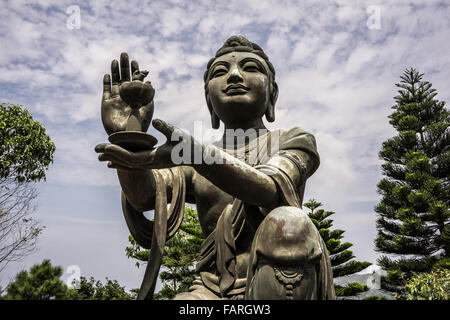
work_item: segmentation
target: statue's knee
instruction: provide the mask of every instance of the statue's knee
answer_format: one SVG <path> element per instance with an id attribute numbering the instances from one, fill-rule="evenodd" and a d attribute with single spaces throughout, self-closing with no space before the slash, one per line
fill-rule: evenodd
<path id="1" fill-rule="evenodd" d="M 319 259 L 321 254 L 320 246 L 317 242 L 320 236 L 315 226 L 307 214 L 302 209 L 295 207 L 286 206 L 280 207 L 273 210 L 268 214 L 260 225 L 258 229 L 254 240 L 258 254 L 263 256 L 269 260 L 282 263 L 294 263 L 300 261 L 306 261 Z"/>
<path id="2" fill-rule="evenodd" d="M 172 299 L 175 300 L 199 300 L 199 297 L 195 293 L 193 294 L 189 292 L 183 292 L 178 294 Z"/>
<path id="3" fill-rule="evenodd" d="M 217 300 L 221 298 L 219 297 L 209 290 L 204 286 L 199 284 L 195 284 L 195 280 L 193 285 L 190 287 L 188 292 L 183 292 L 176 295 L 173 299 L 174 300 Z"/>
<path id="4" fill-rule="evenodd" d="M 309 216 L 299 208 L 293 207 L 280 207 L 271 211 L 259 226 L 254 239 L 250 264 L 249 281 L 247 291 L 247 299 L 317 299 L 317 267 L 322 256 L 321 237 Z"/>

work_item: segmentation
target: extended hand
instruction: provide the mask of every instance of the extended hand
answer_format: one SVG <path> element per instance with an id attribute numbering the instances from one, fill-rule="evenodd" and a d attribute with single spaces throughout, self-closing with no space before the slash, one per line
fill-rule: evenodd
<path id="1" fill-rule="evenodd" d="M 167 139 L 166 143 L 152 150 L 147 150 L 136 152 L 129 151 L 115 144 L 103 143 L 96 146 L 95 150 L 99 155 L 99 161 L 108 161 L 108 167 L 129 171 L 135 169 L 160 169 L 192 164 L 192 156 L 184 163 L 180 161 L 180 156 L 178 152 L 173 152 L 176 145 L 178 150 L 188 151 L 192 155 L 191 151 L 196 149 L 201 150 L 202 146 L 191 136 L 184 132 L 182 130 L 159 119 L 155 119 L 152 123 L 157 130 L 164 134 Z"/>
<path id="2" fill-rule="evenodd" d="M 128 55 L 127 53 L 122 53 L 120 57 L 120 71 L 119 68 L 119 63 L 117 60 L 113 60 L 111 64 L 111 77 L 109 74 L 105 74 L 103 80 L 103 90 L 101 110 L 102 120 L 105 130 L 109 135 L 115 132 L 121 131 L 125 131 L 128 119 L 131 112 L 131 107 L 122 100 L 119 94 L 119 88 L 122 83 L 131 79 L 131 74 L 135 75 L 138 77 L 142 72 L 139 71 L 138 63 L 135 60 L 131 61 L 131 73 L 130 75 L 130 65 Z M 152 117 L 154 108 L 153 99 L 146 105 L 139 108 L 140 117 L 142 121 L 142 131 L 147 131 Z M 148 80 L 146 83 L 151 84 Z"/>

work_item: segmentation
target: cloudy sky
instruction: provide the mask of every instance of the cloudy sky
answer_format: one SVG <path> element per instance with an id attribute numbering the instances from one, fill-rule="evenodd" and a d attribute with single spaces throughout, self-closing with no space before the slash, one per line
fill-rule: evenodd
<path id="1" fill-rule="evenodd" d="M 97 161 L 93 146 L 108 139 L 99 117 L 103 74 L 109 73 L 110 63 L 124 51 L 150 72 L 149 77 L 156 90 L 154 116 L 191 131 L 194 121 L 201 121 L 206 128 L 210 126 L 209 116 L 204 98 L 202 77 L 207 61 L 229 36 L 240 34 L 259 44 L 268 55 L 276 70 L 280 93 L 276 108 L 276 121 L 268 127 L 288 129 L 297 125 L 315 135 L 322 163 L 307 185 L 305 199 L 314 198 L 323 203 L 325 209 L 335 211 L 334 227 L 346 230 L 344 240 L 354 243 L 353 250 L 358 259 L 375 262 L 378 254 L 374 251 L 373 242 L 376 235 L 374 206 L 380 199 L 375 187 L 381 176 L 378 155 L 382 142 L 395 134 L 387 120 L 397 90 L 394 85 L 405 68 L 416 67 L 438 91 L 437 99 L 449 101 L 450 79 L 450 3 L 435 1 L 351 1 L 201 1 L 135 0 L 121 1 L 2 1 L 0 5 L 0 101 L 24 105 L 44 126 L 56 145 L 55 161 L 48 171 L 46 182 L 39 184 L 40 194 L 35 215 L 46 228 L 39 241 L 39 250 L 22 261 L 10 265 L 0 276 L 0 285 L 5 286 L 17 272 L 47 258 L 66 269 L 71 265 L 80 266 L 82 276 L 115 279 L 128 288 L 139 287 L 143 273 L 125 255 L 128 233 L 120 208 L 120 188 L 114 171 Z"/>

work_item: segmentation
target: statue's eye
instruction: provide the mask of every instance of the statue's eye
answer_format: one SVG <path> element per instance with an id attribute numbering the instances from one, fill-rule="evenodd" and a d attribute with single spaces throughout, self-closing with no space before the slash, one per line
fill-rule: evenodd
<path id="1" fill-rule="evenodd" d="M 227 73 L 227 70 L 223 67 L 219 68 L 215 68 L 211 74 L 211 78 L 213 78 L 221 76 Z"/>
<path id="2" fill-rule="evenodd" d="M 254 62 L 248 62 L 244 64 L 243 69 L 244 71 L 251 72 L 256 72 L 260 71 L 260 69 L 258 65 Z"/>

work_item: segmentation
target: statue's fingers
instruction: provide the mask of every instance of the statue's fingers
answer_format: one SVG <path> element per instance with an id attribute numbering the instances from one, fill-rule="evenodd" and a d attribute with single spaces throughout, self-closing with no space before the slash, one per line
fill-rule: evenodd
<path id="1" fill-rule="evenodd" d="M 120 77 L 119 64 L 117 60 L 113 60 L 111 63 L 111 68 L 112 84 L 118 84 L 120 80 Z"/>
<path id="2" fill-rule="evenodd" d="M 118 163 L 120 165 L 127 166 L 127 164 L 121 161 L 121 160 L 110 154 L 101 153 L 98 157 L 98 160 L 102 162 L 109 161 L 113 161 L 111 162 Z"/>
<path id="3" fill-rule="evenodd" d="M 109 143 L 101 143 L 95 146 L 95 152 L 99 153 L 103 153 L 104 152 L 107 145 L 109 145 Z"/>
<path id="4" fill-rule="evenodd" d="M 127 166 L 133 166 L 135 163 L 135 157 L 133 153 L 117 145 L 111 144 L 107 146 L 106 145 L 104 154 Z"/>
<path id="5" fill-rule="evenodd" d="M 111 83 L 110 76 L 109 74 L 105 74 L 103 78 L 103 100 L 105 100 L 110 99 L 111 95 Z"/>
<path id="6" fill-rule="evenodd" d="M 112 85 L 111 96 L 114 97 L 119 95 L 119 87 L 120 77 L 119 64 L 117 60 L 113 60 L 111 64 L 111 69 Z"/>
<path id="7" fill-rule="evenodd" d="M 111 160 L 111 156 L 110 158 L 109 156 L 104 154 L 105 153 L 101 153 L 100 155 L 99 153 L 98 160 L 103 162 L 104 161 L 109 161 Z"/>
<path id="8" fill-rule="evenodd" d="M 120 57 L 120 68 L 121 78 L 121 82 L 130 81 L 130 69 L 129 58 L 127 53 L 123 52 Z"/>
<path id="9" fill-rule="evenodd" d="M 114 84 L 113 86 L 112 84 L 111 97 L 113 98 L 119 96 L 119 86 L 118 84 Z"/>
<path id="10" fill-rule="evenodd" d="M 131 62 L 131 75 L 133 76 L 136 71 L 139 71 L 139 67 L 137 61 L 133 60 Z"/>
<path id="11" fill-rule="evenodd" d="M 168 140 L 171 140 L 172 135 L 175 129 L 175 127 L 171 125 L 160 119 L 154 119 L 152 122 L 153 126 L 159 131 L 165 135 Z"/>
<path id="12" fill-rule="evenodd" d="M 106 162 L 107 161 L 119 166 L 124 167 L 129 167 L 131 166 L 127 164 L 123 162 L 122 162 L 114 156 L 102 153 L 98 156 L 98 160 L 102 162 Z"/>
<path id="13" fill-rule="evenodd" d="M 114 169 L 118 169 L 122 171 L 130 172 L 135 171 L 135 169 L 119 165 L 119 164 L 110 161 L 109 163 L 108 161 L 107 167 L 110 168 Z"/>

